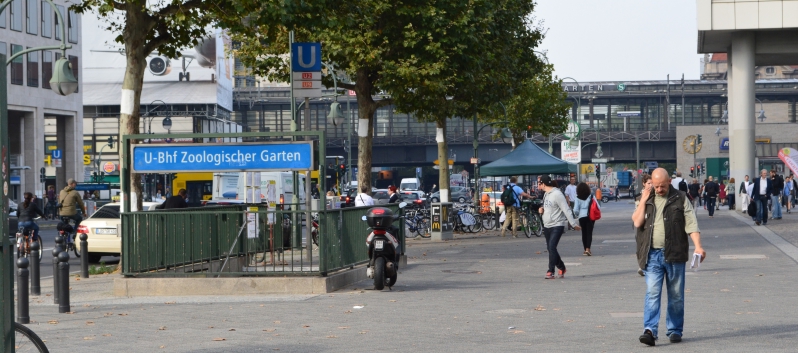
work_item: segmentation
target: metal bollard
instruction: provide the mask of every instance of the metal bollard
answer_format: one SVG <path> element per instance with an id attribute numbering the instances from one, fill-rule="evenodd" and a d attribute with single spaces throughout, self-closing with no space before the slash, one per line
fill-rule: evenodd
<path id="1" fill-rule="evenodd" d="M 80 238 L 81 270 L 80 274 L 81 278 L 89 278 L 88 242 L 87 241 L 88 236 L 84 232 L 78 237 Z"/>
<path id="2" fill-rule="evenodd" d="M 59 293 L 59 313 L 66 313 L 71 311 L 69 293 L 69 268 L 70 266 L 68 262 L 70 257 L 66 251 L 63 251 L 57 255 L 59 263 L 58 266 L 59 288 L 57 290 Z"/>
<path id="3" fill-rule="evenodd" d="M 33 242 L 30 247 L 30 295 L 37 296 L 41 295 L 40 276 L 40 256 L 41 250 L 38 242 Z"/>
<path id="4" fill-rule="evenodd" d="M 18 294 L 17 292 L 18 300 L 17 322 L 23 324 L 30 324 L 29 307 L 29 282 L 29 272 L 28 268 L 29 264 L 29 260 L 25 257 L 17 259 L 18 275 Z"/>
<path id="5" fill-rule="evenodd" d="M 58 255 L 65 250 L 63 250 L 63 237 L 58 235 L 54 238 L 56 245 L 52 251 L 53 259 L 53 279 L 54 283 L 53 290 L 53 298 L 54 304 L 59 304 L 59 294 L 58 290 L 59 286 L 58 283 L 59 279 L 58 272 Z"/>

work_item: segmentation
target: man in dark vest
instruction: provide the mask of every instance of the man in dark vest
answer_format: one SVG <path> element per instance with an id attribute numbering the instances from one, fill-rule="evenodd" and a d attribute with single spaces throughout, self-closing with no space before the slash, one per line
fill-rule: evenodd
<path id="1" fill-rule="evenodd" d="M 177 195 L 171 196 L 161 205 L 163 209 L 187 208 L 188 206 L 186 201 L 187 195 L 187 191 L 184 189 L 180 189 Z"/>
<path id="2" fill-rule="evenodd" d="M 668 292 L 667 317 L 667 335 L 672 343 L 680 342 L 683 334 L 684 314 L 685 263 L 690 260 L 688 234 L 695 246 L 694 253 L 700 255 L 702 261 L 706 258 L 706 253 L 701 246 L 699 229 L 692 205 L 684 193 L 673 188 L 667 170 L 658 167 L 652 174 L 653 188 L 647 188 L 642 191 L 641 200 L 632 217 L 636 231 L 637 257 L 640 269 L 644 269 L 647 288 L 644 311 L 644 332 L 639 338 L 640 342 L 654 347 L 657 337 L 660 315 L 660 308 L 663 278 Z"/>

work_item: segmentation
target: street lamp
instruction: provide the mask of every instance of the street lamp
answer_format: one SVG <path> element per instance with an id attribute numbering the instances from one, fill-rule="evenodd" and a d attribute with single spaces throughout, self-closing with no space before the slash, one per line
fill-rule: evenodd
<path id="1" fill-rule="evenodd" d="M 764 122 L 767 119 L 764 113 L 764 110 L 762 101 L 757 98 L 755 98 L 756 101 L 760 103 L 760 109 L 758 114 L 756 118 L 760 120 L 760 122 Z M 724 123 L 728 121 L 729 117 L 727 107 L 729 102 L 725 102 L 723 106 L 727 108 L 723 110 L 723 114 L 720 120 Z"/>
<path id="2" fill-rule="evenodd" d="M 54 65 L 53 76 L 50 81 L 51 87 L 56 94 L 65 96 L 74 92 L 78 86 L 78 81 L 71 72 L 71 65 L 67 59 L 66 50 L 73 47 L 66 43 L 67 32 L 66 23 L 63 16 L 56 5 L 50 0 L 44 0 L 51 6 L 59 21 L 62 33 L 60 46 L 47 46 L 30 48 L 11 55 L 5 62 L 6 66 L 19 56 L 32 52 L 57 49 L 61 51 L 61 57 Z M 14 269 L 12 262 L 9 240 L 7 236 L 3 236 L 0 240 L 0 246 L 7 251 L 0 252 L 0 281 L 4 283 L 0 297 L 13 299 L 13 286 L 6 286 L 5 283 L 12 283 Z M 3 300 L 0 306 L 0 317 L 4 318 L 6 324 L 2 325 L 2 332 L 0 332 L 0 351 L 14 351 L 14 326 L 10 324 L 14 313 L 14 305 L 13 300 Z M 8 151 L 8 115 L 4 112 L 0 117 L 0 149 Z M 8 212 L 0 212 L 0 230 L 7 234 Z M 3 105 L 0 109 L 6 111 L 7 91 L 4 86 L 0 93 L 0 101 Z M 6 0 L 0 3 L 0 14 L 4 14 L 4 9 L 14 0 Z M 3 169 L 1 181 L 4 185 L 8 184 L 9 175 Z M 2 165 L 9 165 L 9 154 L 3 152 Z M 4 193 L 0 206 L 7 207 L 7 198 Z M 1 84 L 6 85 L 6 81 Z"/>

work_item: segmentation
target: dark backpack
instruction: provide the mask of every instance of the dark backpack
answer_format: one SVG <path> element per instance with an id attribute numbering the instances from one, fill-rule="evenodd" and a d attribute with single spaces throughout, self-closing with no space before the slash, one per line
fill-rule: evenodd
<path id="1" fill-rule="evenodd" d="M 688 186 L 685 180 L 683 178 L 678 184 L 678 190 L 686 192 L 688 192 Z"/>
<path id="2" fill-rule="evenodd" d="M 514 206 L 515 202 L 515 193 L 512 185 L 509 185 L 501 195 L 500 199 L 502 203 L 506 206 Z"/>

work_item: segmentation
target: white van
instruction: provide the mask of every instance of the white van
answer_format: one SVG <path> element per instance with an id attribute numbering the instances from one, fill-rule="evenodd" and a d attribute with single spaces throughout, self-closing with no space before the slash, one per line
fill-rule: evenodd
<path id="1" fill-rule="evenodd" d="M 421 181 L 417 178 L 403 178 L 401 181 L 399 190 L 420 190 L 421 186 Z"/>
<path id="2" fill-rule="evenodd" d="M 275 207 L 275 204 L 290 203 L 293 196 L 293 172 L 260 172 L 260 181 L 259 185 L 248 185 L 246 172 L 238 173 L 237 191 L 237 199 L 244 199 L 248 189 L 254 187 L 257 193 L 258 189 L 261 197 L 261 202 L 268 202 L 269 207 Z M 306 200 L 305 187 L 304 183 L 306 178 L 304 174 L 298 173 L 299 181 L 298 187 L 299 191 L 299 202 L 303 205 L 300 209 L 304 209 L 304 204 Z"/>

